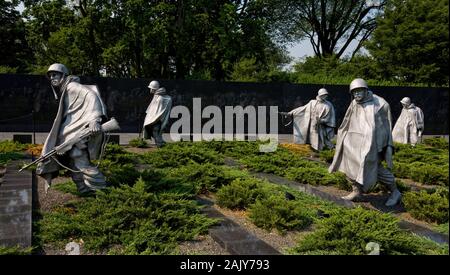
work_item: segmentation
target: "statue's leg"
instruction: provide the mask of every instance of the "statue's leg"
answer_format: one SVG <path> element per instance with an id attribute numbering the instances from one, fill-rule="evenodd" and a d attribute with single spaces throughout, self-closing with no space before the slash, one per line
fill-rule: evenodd
<path id="1" fill-rule="evenodd" d="M 362 187 L 360 184 L 353 180 L 351 180 L 352 184 L 352 192 L 346 196 L 342 197 L 342 199 L 352 201 L 356 201 L 362 198 Z"/>
<path id="2" fill-rule="evenodd" d="M 44 187 L 45 193 L 46 194 L 48 193 L 48 189 L 51 187 L 52 179 L 52 174 L 50 173 L 45 174 L 41 175 L 45 182 L 44 185 L 45 183 Z"/>
<path id="3" fill-rule="evenodd" d="M 418 135 L 417 128 L 413 126 L 409 126 L 409 137 L 411 145 L 414 146 L 418 143 Z"/>
<path id="4" fill-rule="evenodd" d="M 391 192 L 390 196 L 386 202 L 385 205 L 390 207 L 395 205 L 400 202 L 402 196 L 395 183 L 395 178 L 391 171 L 385 168 L 379 163 L 378 167 L 378 171 L 377 178 L 378 176 L 378 181 L 385 185 L 390 191 Z"/>
<path id="5" fill-rule="evenodd" d="M 331 128 L 326 128 L 326 132 L 324 134 L 324 142 L 326 147 L 330 149 L 334 149 L 335 146 L 334 145 L 330 137 L 333 135 L 329 132 L 334 130 Z"/>
<path id="6" fill-rule="evenodd" d="M 157 122 L 153 127 L 153 136 L 155 140 L 155 142 L 158 148 L 164 146 L 165 143 L 162 137 L 162 134 L 161 123 Z"/>
<path id="7" fill-rule="evenodd" d="M 72 172 L 72 179 L 75 183 L 77 187 L 78 192 L 82 194 L 85 193 L 90 192 L 91 190 L 84 182 L 83 174 L 81 173 L 76 173 Z"/>
<path id="8" fill-rule="evenodd" d="M 77 185 L 79 188 L 80 193 L 104 188 L 106 187 L 106 183 L 104 175 L 100 172 L 98 168 L 93 165 L 90 161 L 87 149 L 81 149 L 74 147 L 73 151 L 74 150 L 79 150 L 73 156 L 72 158 L 75 170 L 81 171 L 81 173 L 74 173 L 76 178 L 78 182 Z"/>

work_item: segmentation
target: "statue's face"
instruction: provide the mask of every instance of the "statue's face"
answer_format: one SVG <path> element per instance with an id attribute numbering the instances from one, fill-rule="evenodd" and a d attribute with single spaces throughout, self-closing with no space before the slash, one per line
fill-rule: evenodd
<path id="1" fill-rule="evenodd" d="M 154 89 L 150 88 L 150 93 L 153 94 L 156 92 L 156 89 Z"/>
<path id="2" fill-rule="evenodd" d="M 353 96 L 357 102 L 359 102 L 363 101 L 367 94 L 367 90 L 364 88 L 357 88 L 352 91 Z"/>
<path id="3" fill-rule="evenodd" d="M 322 101 L 326 100 L 328 97 L 328 95 L 324 94 L 326 95 L 323 95 L 319 96 L 319 99 Z"/>
<path id="4" fill-rule="evenodd" d="M 411 105 L 409 104 L 401 103 L 403 107 L 403 108 L 407 108 Z"/>
<path id="5" fill-rule="evenodd" d="M 48 75 L 52 86 L 57 87 L 61 84 L 62 78 L 62 73 L 56 72 L 49 72 L 49 74 Z"/>

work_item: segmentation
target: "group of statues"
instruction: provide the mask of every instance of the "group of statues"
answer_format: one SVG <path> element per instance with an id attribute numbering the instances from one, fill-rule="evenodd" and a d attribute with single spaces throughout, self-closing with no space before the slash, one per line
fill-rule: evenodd
<path id="1" fill-rule="evenodd" d="M 106 144 L 105 134 L 101 125 L 107 121 L 106 108 L 95 85 L 81 85 L 79 77 L 70 75 L 66 65 L 55 63 L 48 68 L 47 76 L 50 81 L 53 93 L 59 104 L 57 114 L 50 132 L 45 141 L 41 155 L 42 161 L 38 162 L 36 173 L 45 179 L 45 190 L 49 189 L 53 178 L 58 177 L 60 168 L 65 168 L 71 172 L 71 176 L 81 194 L 89 193 L 107 186 L 104 174 L 90 161 L 100 159 Z M 146 112 L 143 134 L 145 139 L 153 137 L 158 148 L 163 146 L 162 132 L 168 121 L 172 102 L 171 97 L 167 95 L 166 90 L 156 81 L 152 81 L 148 87 L 154 96 Z"/>
<path id="2" fill-rule="evenodd" d="M 392 206 L 400 201 L 401 195 L 396 186 L 394 176 L 390 170 L 392 166 L 393 142 L 417 144 L 424 129 L 423 112 L 407 98 L 402 99 L 403 110 L 393 130 L 392 125 L 390 106 L 383 98 L 372 93 L 363 79 L 356 79 L 351 82 L 349 89 L 353 99 L 337 132 L 336 150 L 329 172 L 343 171 L 352 182 L 353 189 L 351 193 L 343 198 L 349 200 L 355 200 L 374 186 L 378 181 L 387 186 L 391 194 L 385 205 Z M 80 193 L 89 193 L 107 186 L 104 175 L 91 161 L 100 158 L 106 143 L 103 123 L 108 120 L 105 106 L 95 85 L 82 85 L 78 77 L 69 74 L 68 69 L 62 64 L 57 63 L 50 66 L 47 73 L 55 98 L 59 103 L 58 111 L 52 127 L 43 147 L 42 156 L 49 155 L 52 156 L 38 163 L 36 173 L 45 179 L 46 191 L 50 186 L 53 178 L 57 177 L 60 167 L 68 169 Z M 335 111 L 331 102 L 327 100 L 328 90 L 321 88 L 316 98 L 305 105 L 282 115 L 293 117 L 294 143 L 309 144 L 316 150 L 335 147 L 332 141 L 335 135 Z M 164 146 L 162 132 L 168 123 L 172 103 L 172 99 L 158 81 L 151 81 L 148 87 L 153 98 L 147 109 L 142 135 L 144 139 L 154 138 L 157 147 Z M 387 169 L 382 165 L 382 161 L 386 161 Z M 61 146 L 74 140 L 69 146 Z M 81 131 L 86 134 L 80 136 Z M 55 156 L 48 153 L 55 152 Z"/>
<path id="3" fill-rule="evenodd" d="M 329 168 L 329 172 L 341 171 L 352 181 L 352 192 L 342 199 L 354 201 L 360 198 L 364 192 L 368 192 L 378 181 L 386 186 L 391 192 L 390 196 L 385 204 L 387 206 L 394 206 L 400 201 L 401 195 L 395 183 L 395 178 L 391 171 L 392 167 L 392 159 L 394 142 L 407 143 L 413 145 L 417 144 L 423 132 L 424 126 L 423 112 L 420 108 L 411 103 L 410 98 L 406 97 L 400 101 L 404 108 L 392 131 L 392 118 L 389 104 L 381 97 L 373 93 L 363 79 L 357 78 L 351 82 L 349 89 L 353 99 L 345 114 L 337 133 L 336 142 L 336 148 L 332 163 Z M 294 143 L 309 144 L 316 150 L 322 150 L 325 146 L 331 149 L 335 147 L 331 141 L 334 136 L 335 118 L 333 105 L 326 99 L 328 92 L 323 87 L 318 93 L 316 99 L 283 115 L 293 117 Z M 382 165 L 382 161 L 386 161 L 387 169 Z"/>

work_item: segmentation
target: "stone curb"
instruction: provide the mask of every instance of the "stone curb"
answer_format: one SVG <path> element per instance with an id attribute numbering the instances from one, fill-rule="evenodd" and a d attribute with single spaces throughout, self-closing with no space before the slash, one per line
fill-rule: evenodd
<path id="1" fill-rule="evenodd" d="M 31 246 L 32 242 L 32 172 L 28 170 L 25 170 L 19 173 L 18 170 L 18 166 L 24 161 L 23 160 L 12 161 L 8 164 L 6 173 L 3 178 L 3 182 L 0 186 L 0 226 L 3 228 L 0 231 L 0 246 L 14 246 L 18 245 L 24 248 Z"/>
<path id="2" fill-rule="evenodd" d="M 217 218 L 221 220 L 218 225 L 213 226 L 209 231 L 210 236 L 220 245 L 233 255 L 281 255 L 281 253 L 271 246 L 253 234 L 244 229 L 236 223 L 212 207 L 213 202 L 209 200 L 198 197 L 197 201 L 204 206 L 201 211 L 210 218 Z"/>

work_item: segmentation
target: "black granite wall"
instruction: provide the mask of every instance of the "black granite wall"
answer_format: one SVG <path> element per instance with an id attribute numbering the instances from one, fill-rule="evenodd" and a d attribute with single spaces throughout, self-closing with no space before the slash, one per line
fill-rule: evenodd
<path id="1" fill-rule="evenodd" d="M 278 106 L 279 111 L 288 111 L 304 104 L 315 97 L 322 85 L 310 85 L 279 83 L 244 83 L 182 80 L 162 80 L 161 83 L 173 98 L 173 105 L 183 105 L 192 110 L 192 98 L 199 96 L 202 100 L 202 108 L 208 105 L 224 106 Z M 57 104 L 53 97 L 49 82 L 44 76 L 36 75 L 20 75 L 0 74 L 0 132 L 12 131 L 23 132 L 29 132 L 33 131 L 32 112 L 34 112 L 34 129 L 38 132 L 44 132 L 49 131 L 57 110 Z M 109 117 L 114 116 L 119 122 L 122 128 L 122 132 L 140 132 L 146 109 L 151 100 L 147 86 L 151 79 L 126 79 L 82 77 L 81 81 L 85 84 L 97 84 L 107 107 Z M 397 87 L 371 87 L 374 93 L 384 98 L 390 103 L 394 121 L 398 118 L 402 107 L 399 102 L 403 97 L 408 96 L 424 111 L 425 119 L 425 134 L 432 135 L 441 135 L 449 133 L 448 115 L 449 105 L 449 88 Z M 325 85 L 330 94 L 329 99 L 335 106 L 337 119 L 337 125 L 339 125 L 351 100 L 347 85 Z M 284 128 L 280 118 L 279 133 L 292 133 L 292 126 Z"/>

